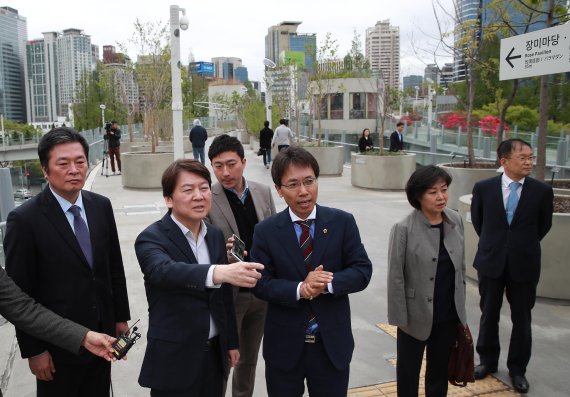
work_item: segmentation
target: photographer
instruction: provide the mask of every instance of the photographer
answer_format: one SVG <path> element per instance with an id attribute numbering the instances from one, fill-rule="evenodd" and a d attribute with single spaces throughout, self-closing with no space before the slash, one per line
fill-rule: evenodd
<path id="1" fill-rule="evenodd" d="M 115 174 L 115 158 L 116 158 L 118 169 L 118 174 L 121 175 L 120 145 L 121 131 L 118 127 L 118 123 L 114 120 L 110 123 L 107 123 L 105 126 L 106 133 L 105 134 L 104 139 L 108 140 L 108 152 L 111 164 L 111 169 L 114 176 Z"/>

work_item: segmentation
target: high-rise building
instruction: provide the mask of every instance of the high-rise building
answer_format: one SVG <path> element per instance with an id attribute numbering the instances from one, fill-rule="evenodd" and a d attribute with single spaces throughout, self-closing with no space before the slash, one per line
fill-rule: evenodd
<path id="1" fill-rule="evenodd" d="M 98 58 L 98 47 L 91 45 L 90 36 L 83 34 L 83 30 L 75 29 L 68 29 L 61 32 L 49 32 L 43 33 L 44 38 L 28 41 L 26 48 L 26 69 L 30 71 L 28 80 L 26 82 L 26 103 L 28 107 L 28 121 L 33 122 L 55 122 L 60 117 L 67 117 L 69 113 L 69 104 L 73 103 L 78 89 L 80 80 L 87 77 L 94 69 L 94 63 Z"/>
<path id="2" fill-rule="evenodd" d="M 312 70 L 314 66 L 314 60 L 316 52 L 316 34 L 301 34 L 297 33 L 297 28 L 303 22 L 289 21 L 285 21 L 268 28 L 268 33 L 265 38 L 265 57 L 271 60 L 277 64 L 279 64 L 281 53 L 290 51 L 304 53 L 304 64 L 307 69 Z"/>
<path id="3" fill-rule="evenodd" d="M 431 79 L 432 83 L 439 84 L 440 82 L 440 70 L 437 64 L 429 64 L 425 67 L 424 72 L 424 80 L 427 81 L 427 79 Z"/>
<path id="4" fill-rule="evenodd" d="M 441 68 L 440 79 L 440 85 L 446 87 L 450 84 L 449 83 L 453 82 L 453 63 L 445 63 L 443 67 Z"/>
<path id="5" fill-rule="evenodd" d="M 421 86 L 423 82 L 423 77 L 419 75 L 411 75 L 407 76 L 403 76 L 403 90 L 405 90 L 408 88 L 414 88 L 417 86 Z"/>
<path id="6" fill-rule="evenodd" d="M 460 27 L 462 25 L 475 22 L 478 27 L 475 39 L 480 40 L 482 36 L 482 29 L 494 22 L 498 22 L 496 13 L 497 9 L 491 0 L 454 0 L 456 4 L 456 23 L 454 40 L 455 48 L 453 67 L 453 81 L 465 81 L 465 68 L 464 52 L 460 46 L 460 42 L 466 34 Z M 542 16 L 540 12 L 533 12 L 534 18 L 529 25 L 528 20 L 528 16 L 515 9 L 508 2 L 504 2 L 505 6 L 513 27 L 518 30 L 517 34 L 521 34 L 538 30 L 546 27 L 545 21 L 546 17 Z M 536 8 L 538 11 L 545 10 L 549 7 L 549 2 L 538 2 Z M 567 6 L 567 0 L 553 0 L 556 5 Z"/>
<path id="7" fill-rule="evenodd" d="M 87 77 L 87 73 L 90 73 L 92 69 L 92 55 L 91 40 L 89 35 L 85 35 L 82 30 L 71 28 L 63 31 L 58 38 L 57 52 L 59 68 L 59 115 L 66 115 L 68 112 L 68 105 L 74 102 L 76 92 L 79 86 L 80 79 Z"/>
<path id="8" fill-rule="evenodd" d="M 229 80 L 235 79 L 234 72 L 235 69 L 242 66 L 242 59 L 234 57 L 215 57 L 211 59 L 214 67 L 215 78 Z"/>
<path id="9" fill-rule="evenodd" d="M 26 89 L 25 82 L 27 79 L 27 72 L 25 62 L 25 58 L 27 35 L 27 25 L 26 18 L 18 14 L 18 10 L 5 6 L 0 8 L 0 112 L 5 118 L 16 121 L 22 122 L 26 122 Z"/>
<path id="10" fill-rule="evenodd" d="M 391 26 L 388 19 L 383 21 L 378 21 L 375 26 L 367 29 L 366 31 L 365 52 L 365 56 L 369 63 L 372 71 L 381 71 L 385 84 L 395 89 L 399 89 L 400 59 L 400 36 L 399 27 L 395 26 Z"/>
<path id="11" fill-rule="evenodd" d="M 242 82 L 248 81 L 248 72 L 247 68 L 242 66 L 243 67 L 238 67 L 234 69 L 234 78 Z"/>
<path id="12" fill-rule="evenodd" d="M 43 38 L 29 41 L 26 47 L 28 76 L 26 101 L 28 113 L 27 118 L 28 122 L 33 123 L 52 123 L 56 121 L 59 114 L 58 110 L 59 98 L 59 79 L 57 51 L 57 46 L 58 32 L 45 32 Z"/>

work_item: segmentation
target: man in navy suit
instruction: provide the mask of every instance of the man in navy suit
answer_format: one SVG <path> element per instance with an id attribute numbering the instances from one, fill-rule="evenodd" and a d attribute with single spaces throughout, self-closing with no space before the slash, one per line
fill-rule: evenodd
<path id="1" fill-rule="evenodd" d="M 144 276 L 146 293 L 149 306 L 148 342 L 139 379 L 140 386 L 151 388 L 151 397 L 221 397 L 223 393 L 223 383 L 230 366 L 235 366 L 239 359 L 237 329 L 231 287 L 228 283 L 242 287 L 253 287 L 261 275 L 256 271 L 264 268 L 260 264 L 240 262 L 227 265 L 226 245 L 221 229 L 203 221 L 211 207 L 211 179 L 209 171 L 198 160 L 177 160 L 166 169 L 162 177 L 163 194 L 169 211 L 162 219 L 149 226 L 136 238 L 135 251 Z"/>
<path id="2" fill-rule="evenodd" d="M 90 329 L 117 336 L 129 328 L 127 322 L 130 318 L 126 282 L 117 231 L 111 203 L 107 198 L 92 192 L 82 190 L 89 166 L 88 157 L 89 147 L 84 137 L 69 128 L 63 127 L 52 130 L 43 136 L 37 148 L 42 170 L 49 184 L 42 192 L 8 214 L 5 244 L 7 273 L 22 290 L 44 306 L 56 313 Z M 27 358 L 31 372 L 37 377 L 37 396 L 98 397 L 110 395 L 111 364 L 86 352 L 76 355 L 17 329 L 16 333 L 22 357 Z"/>
<path id="3" fill-rule="evenodd" d="M 473 225 L 480 238 L 474 264 L 478 272 L 481 315 L 479 334 L 476 347 L 481 362 L 475 369 L 475 379 L 481 379 L 497 371 L 500 349 L 498 327 L 504 291 L 510 306 L 513 325 L 507 361 L 507 365 L 515 390 L 521 393 L 529 392 L 529 384 L 525 376 L 526 370 L 531 354 L 531 311 L 535 303 L 536 289 L 540 277 L 541 257 L 540 242 L 552 227 L 553 193 L 552 188 L 530 177 L 533 165 L 533 151 L 528 143 L 519 139 L 509 139 L 498 145 L 497 154 L 504 169 L 504 174 L 477 183 L 474 187 L 471 208 L 471 217 Z"/>
<path id="4" fill-rule="evenodd" d="M 403 134 L 404 126 L 405 128 L 404 122 L 400 121 L 396 124 L 396 131 L 393 132 L 390 137 L 390 144 L 389 151 L 392 152 L 404 151 L 403 142 Z"/>
<path id="5" fill-rule="evenodd" d="M 274 160 L 271 173 L 277 191 L 285 200 L 289 207 L 256 225 L 250 257 L 266 266 L 253 292 L 260 298 L 268 302 L 263 344 L 267 390 L 270 397 L 299 397 L 303 395 L 305 378 L 311 397 L 345 397 L 348 389 L 349 367 L 354 347 L 348 294 L 363 290 L 370 282 L 372 266 L 362 243 L 354 217 L 350 214 L 340 210 L 317 205 L 319 166 L 314 157 L 304 149 L 293 146 L 279 153 Z"/>

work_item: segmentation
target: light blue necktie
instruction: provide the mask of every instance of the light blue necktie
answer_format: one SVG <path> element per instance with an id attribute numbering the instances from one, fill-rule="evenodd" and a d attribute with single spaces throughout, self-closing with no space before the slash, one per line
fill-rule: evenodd
<path id="1" fill-rule="evenodd" d="M 519 198 L 517 190 L 522 184 L 518 182 L 512 182 L 508 185 L 511 190 L 508 196 L 506 206 L 507 220 L 510 226 L 518 204 Z"/>

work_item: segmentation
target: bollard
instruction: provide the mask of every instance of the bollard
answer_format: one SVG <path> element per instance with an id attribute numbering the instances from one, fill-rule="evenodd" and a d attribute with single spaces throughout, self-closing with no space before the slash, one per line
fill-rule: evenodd
<path id="1" fill-rule="evenodd" d="M 9 212 L 15 208 L 14 198 L 12 186 L 12 181 L 9 168 L 0 168 L 0 222 L 6 221 Z"/>
<path id="2" fill-rule="evenodd" d="M 566 166 L 568 159 L 568 141 L 564 141 L 560 140 L 557 147 L 557 152 L 556 165 L 561 166 L 559 174 L 558 173 L 559 178 L 565 178 L 565 169 L 562 167 Z"/>
<path id="3" fill-rule="evenodd" d="M 432 154 L 432 159 L 431 164 L 437 164 L 437 136 L 433 135 L 430 140 L 430 151 Z"/>
<path id="4" fill-rule="evenodd" d="M 414 121 L 414 139 L 418 139 L 418 122 L 416 121 Z"/>
<path id="5" fill-rule="evenodd" d="M 491 158 L 491 141 L 490 137 L 484 137 L 483 140 L 483 156 L 486 160 L 487 159 Z"/>
<path id="6" fill-rule="evenodd" d="M 481 145 L 482 134 L 482 130 L 483 129 L 479 128 L 477 130 L 477 147 L 479 150 L 482 146 Z"/>
<path id="7" fill-rule="evenodd" d="M 461 139 L 462 129 L 460 125 L 458 128 L 456 139 L 456 143 L 457 147 L 461 147 Z"/>

